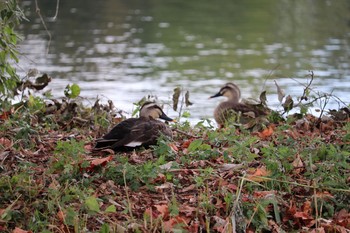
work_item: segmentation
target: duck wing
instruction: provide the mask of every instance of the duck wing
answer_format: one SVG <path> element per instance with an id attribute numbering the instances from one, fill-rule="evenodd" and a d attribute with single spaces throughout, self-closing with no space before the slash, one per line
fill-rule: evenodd
<path id="1" fill-rule="evenodd" d="M 109 132 L 101 138 L 96 140 L 95 150 L 96 149 L 101 148 L 110 147 L 122 140 L 129 135 L 133 127 L 137 124 L 140 119 L 138 118 L 130 118 L 128 119 L 123 121 L 118 124 Z"/>
<path id="2" fill-rule="evenodd" d="M 157 120 L 151 119 L 149 120 L 141 120 L 134 124 L 129 133 L 125 135 L 125 137 L 119 141 L 114 143 L 112 146 L 113 150 L 119 147 L 134 147 L 143 146 L 147 147 L 151 145 L 156 145 L 158 137 L 162 134 L 172 137 L 170 128 L 164 123 Z"/>
<path id="3" fill-rule="evenodd" d="M 250 105 L 242 103 L 237 102 L 231 103 L 233 102 L 223 102 L 218 105 L 218 106 L 214 113 L 214 117 L 217 123 L 222 127 L 228 119 L 242 123 L 245 123 L 251 119 L 257 118 L 257 117 L 266 115 L 269 113 L 268 112 L 254 105 Z"/>

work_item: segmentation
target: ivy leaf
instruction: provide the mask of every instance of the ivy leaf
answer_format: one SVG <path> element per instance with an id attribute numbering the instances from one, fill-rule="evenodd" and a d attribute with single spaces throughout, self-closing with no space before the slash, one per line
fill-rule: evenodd
<path id="1" fill-rule="evenodd" d="M 110 232 L 109 227 L 109 225 L 105 223 L 104 223 L 101 228 L 99 232 L 100 233 L 109 233 Z"/>
<path id="2" fill-rule="evenodd" d="M 72 84 L 71 86 L 68 84 L 65 89 L 64 92 L 64 93 L 66 97 L 74 99 L 74 98 L 78 97 L 80 93 L 80 89 L 79 85 L 75 84 Z"/>
<path id="3" fill-rule="evenodd" d="M 188 148 L 188 151 L 192 152 L 196 150 L 197 149 L 202 145 L 203 141 L 202 139 L 197 139 L 193 141 L 192 141 Z"/>
<path id="4" fill-rule="evenodd" d="M 85 204 L 87 208 L 91 211 L 98 212 L 100 211 L 100 209 L 97 199 L 93 196 L 88 197 L 85 201 Z"/>
<path id="5" fill-rule="evenodd" d="M 107 213 L 115 213 L 116 211 L 116 207 L 113 205 L 111 205 L 107 207 L 105 211 Z"/>

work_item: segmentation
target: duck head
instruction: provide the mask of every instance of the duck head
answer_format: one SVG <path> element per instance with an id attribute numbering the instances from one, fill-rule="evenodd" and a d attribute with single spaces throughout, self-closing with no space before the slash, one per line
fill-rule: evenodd
<path id="1" fill-rule="evenodd" d="M 170 122 L 174 121 L 174 120 L 167 116 L 163 111 L 156 103 L 152 102 L 147 102 L 143 104 L 140 110 L 140 116 L 150 118 L 157 119 L 159 118 Z"/>
<path id="2" fill-rule="evenodd" d="M 226 83 L 220 90 L 219 92 L 214 95 L 209 97 L 209 98 L 213 98 L 221 96 L 225 96 L 226 97 L 230 100 L 234 101 L 239 102 L 240 98 L 241 98 L 241 94 L 240 90 L 237 85 L 236 85 L 232 83 Z"/>

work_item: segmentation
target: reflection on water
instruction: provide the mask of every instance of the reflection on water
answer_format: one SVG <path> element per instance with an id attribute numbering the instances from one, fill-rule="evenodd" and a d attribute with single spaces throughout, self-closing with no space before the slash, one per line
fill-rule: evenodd
<path id="1" fill-rule="evenodd" d="M 31 22 L 24 22 L 20 29 L 24 39 L 21 45 L 22 56 L 19 68 L 23 76 L 29 68 L 36 68 L 43 73 L 47 71 L 54 79 L 51 87 L 55 96 L 61 96 L 66 85 L 73 82 L 78 83 L 82 89 L 82 96 L 93 99 L 99 95 L 103 100 L 112 99 L 117 107 L 130 112 L 134 102 L 149 94 L 157 95 L 161 100 L 170 101 L 173 89 L 178 85 L 189 91 L 194 105 L 189 108 L 193 118 L 210 117 L 218 100 L 208 100 L 208 96 L 217 92 L 221 85 L 228 81 L 233 81 L 240 86 L 244 97 L 257 97 L 262 90 L 267 90 L 269 105 L 278 107 L 277 95 L 273 80 L 277 80 L 287 94 L 302 95 L 302 84 L 306 84 L 309 70 L 313 70 L 316 76 L 313 87 L 320 91 L 332 93 L 345 101 L 349 99 L 350 75 L 350 3 L 346 0 L 329 1 L 323 0 L 317 1 L 309 0 L 301 1 L 277 0 L 263 1 L 259 0 L 247 1 L 240 0 L 236 1 L 222 0 L 217 5 L 208 0 L 202 2 L 179 0 L 164 1 L 156 0 L 135 0 L 75 1 L 61 0 L 57 20 L 51 18 L 55 13 L 56 1 L 38 1 L 52 37 L 51 43 L 47 54 L 48 36 L 35 12 L 34 1 L 23 1 L 23 7 Z M 335 101 L 331 101 L 329 107 L 338 107 Z"/>

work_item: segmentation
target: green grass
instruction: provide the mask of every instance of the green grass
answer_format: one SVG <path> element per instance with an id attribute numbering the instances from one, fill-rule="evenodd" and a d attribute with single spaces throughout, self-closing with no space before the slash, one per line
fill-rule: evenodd
<path id="1" fill-rule="evenodd" d="M 171 228 L 191 232 L 201 229 L 212 232 L 227 231 L 234 227 L 258 232 L 270 231 L 274 226 L 289 232 L 323 227 L 321 218 L 331 222 L 329 230 L 349 225 L 341 226 L 334 220 L 340 211 L 349 212 L 350 200 L 349 180 L 350 172 L 349 157 L 350 123 L 338 122 L 331 130 L 321 132 L 315 123 L 310 131 L 299 130 L 293 121 L 276 123 L 272 136 L 265 138 L 249 131 L 232 126 L 219 130 L 212 126 L 204 127 L 204 121 L 192 126 L 186 121 L 171 126 L 176 129 L 173 142 L 160 137 L 158 144 L 152 148 L 114 154 L 110 152 L 90 152 L 95 140 L 106 130 L 112 119 L 107 113 L 83 107 L 71 117 L 82 117 L 86 119 L 86 123 L 71 120 L 67 122 L 65 117 L 58 115 L 45 116 L 35 111 L 42 102 L 33 98 L 40 103 L 20 108 L 1 124 L 0 140 L 6 139 L 13 143 L 12 147 L 2 146 L 0 154 L 0 228 L 2 232 L 12 232 L 15 227 L 36 232 L 119 232 L 128 229 L 135 232 L 163 232 Z M 92 167 L 91 160 L 113 156 L 106 162 Z"/>

